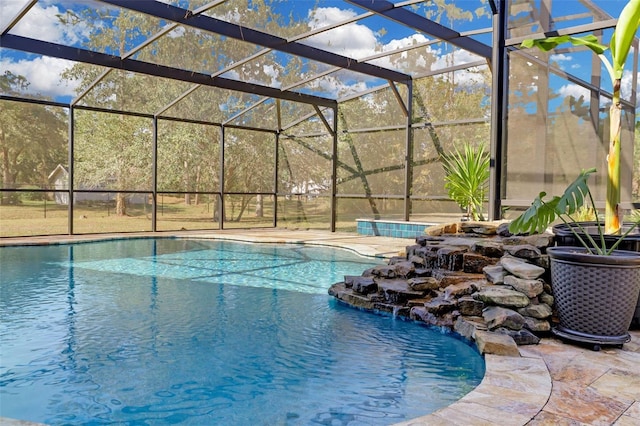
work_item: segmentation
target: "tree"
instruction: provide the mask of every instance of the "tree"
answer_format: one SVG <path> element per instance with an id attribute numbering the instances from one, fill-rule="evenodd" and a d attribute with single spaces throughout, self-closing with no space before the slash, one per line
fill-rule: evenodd
<path id="1" fill-rule="evenodd" d="M 67 154 L 66 145 L 66 119 L 62 111 L 58 108 L 26 103 L 9 101 L 0 101 L 0 148 L 2 179 L 2 187 L 7 188 L 18 189 L 25 185 L 36 185 L 42 188 L 48 187 L 47 177 L 57 164 L 66 163 Z M 6 71 L 0 78 L 0 87 L 3 93 L 18 95 L 29 86 L 29 82 L 24 77 Z M 11 204 L 20 202 L 15 193 L 3 192 L 0 204 Z"/>

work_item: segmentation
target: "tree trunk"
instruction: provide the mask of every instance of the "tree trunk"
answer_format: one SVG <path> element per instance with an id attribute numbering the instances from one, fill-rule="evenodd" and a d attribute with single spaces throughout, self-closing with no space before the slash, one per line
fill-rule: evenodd
<path id="1" fill-rule="evenodd" d="M 264 213 L 263 211 L 264 207 L 264 203 L 263 196 L 261 195 L 257 195 L 256 204 L 256 217 L 260 217 L 260 218 L 264 217 Z"/>
<path id="2" fill-rule="evenodd" d="M 605 233 L 610 234 L 616 234 L 620 232 L 620 219 L 619 215 L 620 191 L 620 155 L 621 115 L 622 109 L 620 101 L 620 88 L 621 82 L 618 78 L 614 83 L 614 90 L 611 108 L 610 109 L 610 135 L 609 152 L 607 158 L 608 173 L 605 215 Z"/>
<path id="3" fill-rule="evenodd" d="M 243 196 L 241 202 L 240 210 L 236 219 L 235 220 L 236 222 L 240 222 L 244 213 L 252 198 L 252 196 Z"/>
<path id="4" fill-rule="evenodd" d="M 116 196 L 116 201 L 115 214 L 118 216 L 126 216 L 126 198 L 124 193 L 117 193 Z"/>
<path id="5" fill-rule="evenodd" d="M 2 158 L 3 168 L 2 182 L 4 188 L 16 188 L 17 172 L 11 174 L 11 170 L 16 170 L 16 162 L 11 160 L 9 151 L 3 148 L 2 154 L 3 154 Z M 18 204 L 18 194 L 10 192 L 3 192 L 0 198 L 0 204 L 3 205 Z"/>

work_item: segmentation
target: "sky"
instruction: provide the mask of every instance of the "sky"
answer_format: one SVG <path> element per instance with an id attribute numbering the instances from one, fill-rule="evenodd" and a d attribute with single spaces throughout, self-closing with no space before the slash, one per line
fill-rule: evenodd
<path id="1" fill-rule="evenodd" d="M 425 35 L 398 28 L 391 23 L 379 24 L 381 18 L 368 18 L 365 20 L 315 36 L 304 43 L 332 50 L 339 54 L 356 58 L 362 58 L 372 55 L 377 49 L 392 50 L 400 46 L 428 41 Z M 30 83 L 29 90 L 32 94 L 37 93 L 66 103 L 72 99 L 76 88 L 74 82 L 61 82 L 60 75 L 73 64 L 65 60 L 42 56 L 28 55 L 2 48 L 0 60 L 0 72 L 8 71 L 26 77 Z M 53 42 L 74 44 L 86 39 L 90 30 L 81 23 L 73 26 L 61 25 L 56 16 L 64 10 L 56 0 L 39 1 L 11 33 Z M 293 15 L 305 18 L 311 30 L 320 26 L 343 21 L 362 13 L 350 4 L 333 0 L 297 0 L 280 3 L 279 7 L 288 8 L 294 5 Z M 466 63 L 478 60 L 477 56 L 458 49 L 453 54 L 441 51 L 436 45 L 425 48 L 438 58 L 432 69 L 441 68 L 451 63 Z M 582 78 L 580 71 L 588 68 L 589 64 L 583 64 L 570 54 L 558 54 L 553 57 L 559 67 Z M 0 0 L 0 24 L 4 25 L 26 2 L 25 0 Z M 585 89 L 569 82 L 556 89 L 559 94 L 579 96 L 586 93 Z M 596 3 L 616 16 L 624 3 L 619 0 L 596 0 Z M 487 0 L 456 0 L 456 4 L 471 11 L 480 6 Z M 325 80 L 327 91 L 339 91 L 341 82 L 334 80 Z M 578 4 L 577 0 L 554 1 L 554 6 L 574 7 Z M 276 69 L 265 66 L 265 72 L 272 73 L 272 83 L 277 86 L 279 77 Z M 630 93 L 631 78 L 627 78 L 623 93 Z M 385 59 L 375 61 L 376 65 L 385 66 Z M 308 12 L 316 3 L 320 6 L 314 12 Z M 464 74 L 455 76 L 458 82 L 462 82 Z M 455 29 L 465 30 L 464 26 Z"/>

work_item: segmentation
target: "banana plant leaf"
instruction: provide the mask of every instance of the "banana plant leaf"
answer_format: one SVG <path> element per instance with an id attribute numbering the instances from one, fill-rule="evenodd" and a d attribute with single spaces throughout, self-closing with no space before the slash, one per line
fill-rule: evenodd
<path id="1" fill-rule="evenodd" d="M 565 190 L 562 196 L 554 196 L 550 201 L 545 201 L 546 192 L 541 192 L 534 200 L 529 208 L 510 224 L 509 229 L 511 233 L 539 233 L 544 232 L 549 225 L 554 222 L 557 218 L 565 216 L 571 221 L 570 215 L 574 214 L 585 204 L 585 200 L 589 195 L 589 189 L 587 181 L 590 175 L 596 171 L 595 167 L 590 169 L 583 170 L 580 174 Z"/>

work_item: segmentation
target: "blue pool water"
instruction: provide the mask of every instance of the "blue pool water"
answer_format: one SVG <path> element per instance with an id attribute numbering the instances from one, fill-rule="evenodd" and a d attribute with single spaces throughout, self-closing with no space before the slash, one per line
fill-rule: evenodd
<path id="1" fill-rule="evenodd" d="M 179 239 L 135 239 L 67 245 L 0 248 L 0 416 L 60 425 L 99 424 L 160 425 L 366 425 L 389 424 L 432 412 L 455 401 L 475 387 L 484 375 L 484 362 L 477 352 L 464 342 L 414 323 L 347 308 L 327 295 L 327 288 L 347 275 L 356 275 L 380 261 L 342 250 L 294 245 L 263 245 Z"/>

